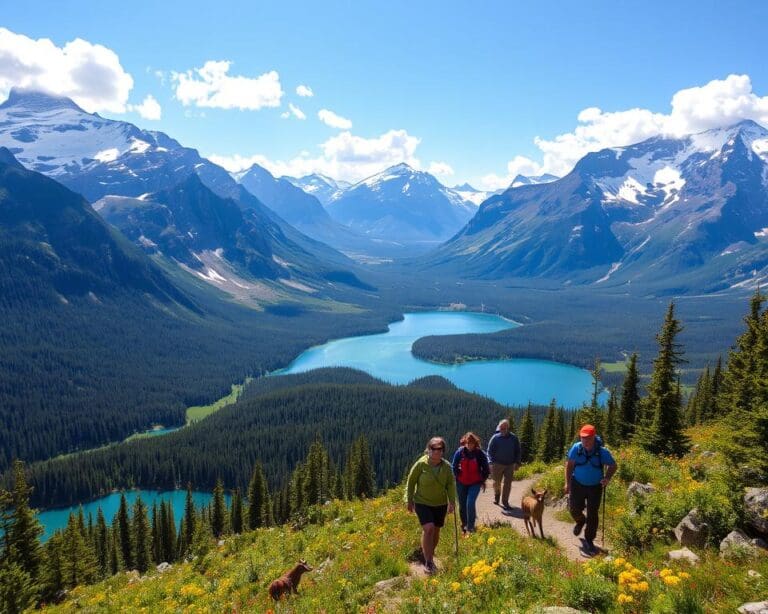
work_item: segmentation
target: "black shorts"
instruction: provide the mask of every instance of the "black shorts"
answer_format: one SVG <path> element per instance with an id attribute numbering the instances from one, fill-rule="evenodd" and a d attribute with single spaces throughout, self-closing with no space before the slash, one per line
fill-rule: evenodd
<path id="1" fill-rule="evenodd" d="M 415 511 L 421 525 L 432 523 L 437 527 L 443 527 L 447 511 L 447 505 L 431 506 L 415 503 Z"/>

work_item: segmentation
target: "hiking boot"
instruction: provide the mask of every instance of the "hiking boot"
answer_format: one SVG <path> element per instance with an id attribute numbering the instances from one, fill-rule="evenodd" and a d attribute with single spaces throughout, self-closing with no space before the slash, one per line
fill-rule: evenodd
<path id="1" fill-rule="evenodd" d="M 495 494 L 494 499 L 494 503 L 495 505 L 499 505 L 500 494 Z"/>
<path id="2" fill-rule="evenodd" d="M 600 551 L 595 545 L 593 541 L 591 540 L 585 540 L 585 551 L 586 551 L 590 554 L 594 555 L 599 553 Z"/>
<path id="3" fill-rule="evenodd" d="M 503 502 L 502 504 L 502 508 L 506 511 L 510 511 L 512 509 L 509 503 L 510 502 Z"/>
<path id="4" fill-rule="evenodd" d="M 425 574 L 432 575 L 438 572 L 435 564 L 434 561 L 427 561 L 424 565 Z"/>
<path id="5" fill-rule="evenodd" d="M 573 534 L 576 536 L 580 535 L 581 532 L 584 526 L 586 521 L 584 520 L 579 520 L 581 521 L 577 521 L 573 528 Z"/>

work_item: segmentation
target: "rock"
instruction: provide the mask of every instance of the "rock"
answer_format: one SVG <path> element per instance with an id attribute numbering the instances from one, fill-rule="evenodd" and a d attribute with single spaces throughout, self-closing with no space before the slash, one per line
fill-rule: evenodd
<path id="1" fill-rule="evenodd" d="M 326 558 L 321 564 L 317 566 L 315 570 L 316 574 L 322 574 L 333 562 L 330 558 Z"/>
<path id="2" fill-rule="evenodd" d="M 705 547 L 709 533 L 709 526 L 699 518 L 698 510 L 694 508 L 686 515 L 674 529 L 675 536 L 681 545 L 686 546 Z"/>
<path id="3" fill-rule="evenodd" d="M 632 481 L 629 485 L 627 489 L 627 497 L 635 496 L 639 497 L 643 497 L 655 491 L 655 489 L 651 483 L 644 484 L 636 481 Z"/>
<path id="4" fill-rule="evenodd" d="M 763 576 L 758 571 L 750 569 L 747 573 L 748 577 L 755 578 L 760 578 Z"/>
<path id="5" fill-rule="evenodd" d="M 750 540 L 750 543 L 757 548 L 764 549 L 768 549 L 768 542 L 765 540 L 761 538 L 754 538 Z"/>
<path id="6" fill-rule="evenodd" d="M 756 602 L 746 603 L 740 606 L 737 611 L 742 614 L 768 614 L 768 601 L 764 601 L 760 602 Z"/>
<path id="7" fill-rule="evenodd" d="M 740 530 L 736 529 L 727 535 L 720 543 L 720 556 L 726 558 L 731 556 L 745 554 L 754 555 L 758 549 L 750 542 L 749 537 Z"/>
<path id="8" fill-rule="evenodd" d="M 715 456 L 716 453 L 712 451 L 704 451 L 700 453 L 700 457 L 703 458 L 707 458 Z"/>
<path id="9" fill-rule="evenodd" d="M 570 607 L 558 606 L 550 606 L 548 607 L 544 607 L 534 610 L 534 614 L 585 614 L 582 610 L 575 609 Z"/>
<path id="10" fill-rule="evenodd" d="M 697 564 L 699 561 L 699 557 L 693 552 L 686 547 L 678 550 L 671 551 L 667 554 L 670 560 L 681 560 L 686 561 L 691 564 Z"/>
<path id="11" fill-rule="evenodd" d="M 171 569 L 172 565 L 166 562 L 161 562 L 163 563 L 158 564 L 156 568 L 158 572 L 162 574 Z"/>
<path id="12" fill-rule="evenodd" d="M 396 589 L 402 589 L 409 583 L 407 578 L 404 576 L 398 576 L 377 582 L 374 586 L 374 592 L 377 594 Z"/>
<path id="13" fill-rule="evenodd" d="M 768 488 L 747 488 L 744 499 L 745 509 L 745 519 L 748 526 L 763 536 L 768 537 Z"/>
<path id="14" fill-rule="evenodd" d="M 226 541 L 222 539 L 218 541 L 217 545 L 220 547 L 224 546 L 225 542 Z"/>

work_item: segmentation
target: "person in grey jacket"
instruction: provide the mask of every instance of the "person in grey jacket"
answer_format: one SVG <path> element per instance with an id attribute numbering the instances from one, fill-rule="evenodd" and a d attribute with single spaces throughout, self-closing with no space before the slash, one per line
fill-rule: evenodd
<path id="1" fill-rule="evenodd" d="M 493 481 L 494 495 L 494 504 L 499 505 L 500 500 L 505 511 L 510 510 L 509 497 L 514 471 L 519 468 L 521 460 L 521 449 L 518 437 L 510 431 L 510 422 L 505 418 L 498 424 L 496 433 L 491 438 L 488 444 L 487 451 L 488 460 L 491 464 L 491 476 Z"/>

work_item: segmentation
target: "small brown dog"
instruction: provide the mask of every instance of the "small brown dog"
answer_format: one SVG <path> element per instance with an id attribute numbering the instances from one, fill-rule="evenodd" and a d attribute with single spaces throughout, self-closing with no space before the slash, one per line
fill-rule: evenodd
<path id="1" fill-rule="evenodd" d="M 538 523 L 542 540 L 544 537 L 542 522 L 542 518 L 544 507 L 544 501 L 547 490 L 538 491 L 532 488 L 533 496 L 527 495 L 522 498 L 521 506 L 523 512 L 523 516 L 526 528 L 531 536 L 535 538 L 535 525 Z"/>
<path id="2" fill-rule="evenodd" d="M 291 592 L 296 594 L 301 577 L 306 572 L 313 570 L 302 558 L 298 564 L 279 578 L 273 581 L 269 587 L 269 593 L 272 598 L 277 601 L 283 594 Z"/>

